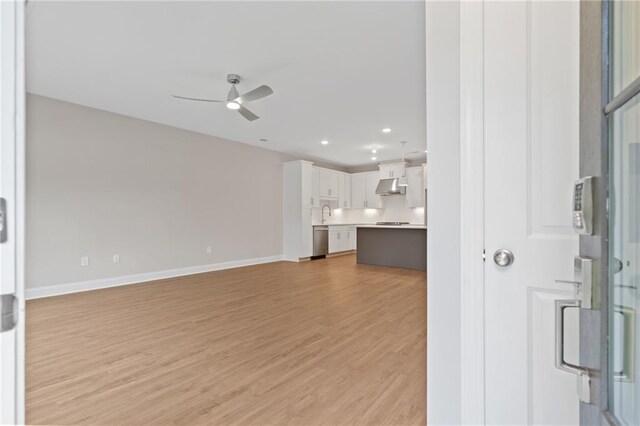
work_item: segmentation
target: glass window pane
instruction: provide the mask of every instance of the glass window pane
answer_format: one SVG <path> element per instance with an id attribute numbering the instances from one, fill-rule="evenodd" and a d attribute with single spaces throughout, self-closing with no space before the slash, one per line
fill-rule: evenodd
<path id="1" fill-rule="evenodd" d="M 640 76 L 640 1 L 636 0 L 618 0 L 612 2 L 611 23 L 611 64 L 612 98 L 618 94 L 633 81 Z"/>
<path id="2" fill-rule="evenodd" d="M 610 345 L 610 409 L 621 424 L 640 425 L 640 349 L 638 345 L 640 334 L 640 251 L 640 94 L 614 113 L 610 119 L 610 210 L 609 214 L 610 226 L 610 299 L 609 303 Z"/>

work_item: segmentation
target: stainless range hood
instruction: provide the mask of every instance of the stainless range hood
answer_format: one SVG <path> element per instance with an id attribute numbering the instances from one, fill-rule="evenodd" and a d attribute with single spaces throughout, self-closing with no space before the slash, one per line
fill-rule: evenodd
<path id="1" fill-rule="evenodd" d="M 391 195 L 402 195 L 406 193 L 406 186 L 399 186 L 399 178 L 389 178 L 387 179 L 382 179 L 380 180 L 376 189 L 376 194 L 384 196 Z"/>

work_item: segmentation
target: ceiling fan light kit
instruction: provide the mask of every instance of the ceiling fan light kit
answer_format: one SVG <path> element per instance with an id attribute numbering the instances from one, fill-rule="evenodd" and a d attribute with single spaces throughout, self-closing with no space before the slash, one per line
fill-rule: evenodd
<path id="1" fill-rule="evenodd" d="M 273 94 L 273 90 L 268 85 L 263 85 L 242 95 L 237 92 L 236 85 L 240 82 L 241 78 L 238 74 L 227 74 L 227 82 L 231 84 L 232 86 L 228 94 L 226 101 L 209 99 L 186 97 L 177 95 L 173 95 L 174 98 L 192 101 L 219 103 L 224 103 L 228 109 L 236 111 L 246 119 L 250 121 L 254 121 L 260 117 L 258 116 L 242 105 L 248 102 L 258 100 Z"/>

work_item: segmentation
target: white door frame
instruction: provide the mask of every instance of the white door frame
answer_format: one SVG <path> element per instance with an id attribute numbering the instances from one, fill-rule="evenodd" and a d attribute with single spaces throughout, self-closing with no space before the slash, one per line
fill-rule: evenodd
<path id="1" fill-rule="evenodd" d="M 485 424 L 484 320 L 484 141 L 484 30 L 483 1 L 461 1 L 460 6 L 460 163 L 461 277 L 461 416 L 462 424 Z"/>
<path id="2" fill-rule="evenodd" d="M 25 234 L 24 230 L 25 206 L 25 171 L 26 167 L 25 144 L 25 7 L 25 0 L 2 1 L 0 16 L 3 25 L 0 25 L 0 51 L 2 68 L 0 76 L 4 90 L 0 115 L 2 134 L 1 144 L 3 153 L 13 153 L 12 157 L 2 158 L 2 165 L 6 167 L 4 176 L 9 184 L 11 194 L 1 194 L 7 198 L 7 215 L 8 231 L 7 252 L 12 252 L 15 263 L 9 268 L 14 267 L 15 291 L 18 301 L 18 319 L 15 331 L 15 348 L 9 348 L 11 352 L 15 352 L 15 358 L 2 360 L 10 365 L 2 366 L 5 372 L 14 372 L 13 380 L 9 380 L 13 389 L 1 389 L 0 406 L 3 412 L 0 418 L 3 422 L 8 420 L 20 424 L 25 424 L 25 313 L 24 260 Z"/>

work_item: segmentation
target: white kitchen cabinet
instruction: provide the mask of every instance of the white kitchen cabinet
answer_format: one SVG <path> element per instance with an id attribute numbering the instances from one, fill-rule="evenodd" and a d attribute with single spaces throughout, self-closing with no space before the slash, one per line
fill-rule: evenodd
<path id="1" fill-rule="evenodd" d="M 367 173 L 356 173 L 351 175 L 351 207 L 355 209 L 359 209 L 366 208 L 366 197 L 367 193 L 366 189 L 367 177 Z"/>
<path id="2" fill-rule="evenodd" d="M 285 162 L 283 169 L 283 252 L 284 260 L 298 261 L 302 258 L 311 257 L 313 248 L 312 207 L 312 162 L 300 161 Z"/>
<path id="3" fill-rule="evenodd" d="M 311 194 L 310 198 L 311 202 L 311 207 L 320 207 L 320 170 L 316 167 L 312 167 L 312 175 Z"/>
<path id="4" fill-rule="evenodd" d="M 338 198 L 338 187 L 339 177 L 343 173 L 327 169 L 319 168 L 319 189 L 321 198 Z"/>
<path id="5" fill-rule="evenodd" d="M 329 253 L 337 253 L 346 251 L 355 250 L 356 246 L 356 226 L 340 225 L 329 225 Z"/>
<path id="6" fill-rule="evenodd" d="M 427 171 L 426 164 L 424 164 L 422 165 L 423 171 L 423 179 L 424 187 L 426 190 L 427 186 Z"/>
<path id="7" fill-rule="evenodd" d="M 405 163 L 399 162 L 400 163 L 381 164 L 379 167 L 379 179 L 398 178 L 402 177 L 403 173 L 405 169 Z"/>
<path id="8" fill-rule="evenodd" d="M 380 174 L 377 172 L 366 172 L 366 208 L 381 208 L 382 206 L 381 196 L 376 195 L 376 191 L 378 184 L 380 180 Z"/>
<path id="9" fill-rule="evenodd" d="M 368 172 L 356 173 L 351 175 L 351 207 L 355 209 L 360 208 L 382 208 L 381 197 L 375 194 L 376 189 L 380 179 L 379 173 L 374 171 L 375 172 Z"/>
<path id="10" fill-rule="evenodd" d="M 339 208 L 351 208 L 351 175 L 347 173 L 340 173 L 338 184 L 338 204 Z"/>
<path id="11" fill-rule="evenodd" d="M 348 231 L 348 226 L 329 226 L 329 253 L 336 253 L 345 251 L 349 250 Z"/>
<path id="12" fill-rule="evenodd" d="M 340 232 L 334 231 L 330 231 L 329 234 L 329 244 L 328 251 L 330 254 L 335 253 L 341 251 L 339 246 L 341 242 L 340 237 Z"/>
<path id="13" fill-rule="evenodd" d="M 424 207 L 424 184 L 423 169 L 422 165 L 417 167 L 410 167 L 406 168 L 406 173 L 408 185 L 406 191 L 406 206 L 410 208 Z"/>
<path id="14" fill-rule="evenodd" d="M 344 251 L 355 250 L 356 248 L 356 227 L 347 225 L 329 225 L 329 253 L 339 253 Z"/>
<path id="15" fill-rule="evenodd" d="M 356 250 L 357 232 L 357 228 L 354 226 L 349 226 L 347 229 L 347 250 Z"/>

